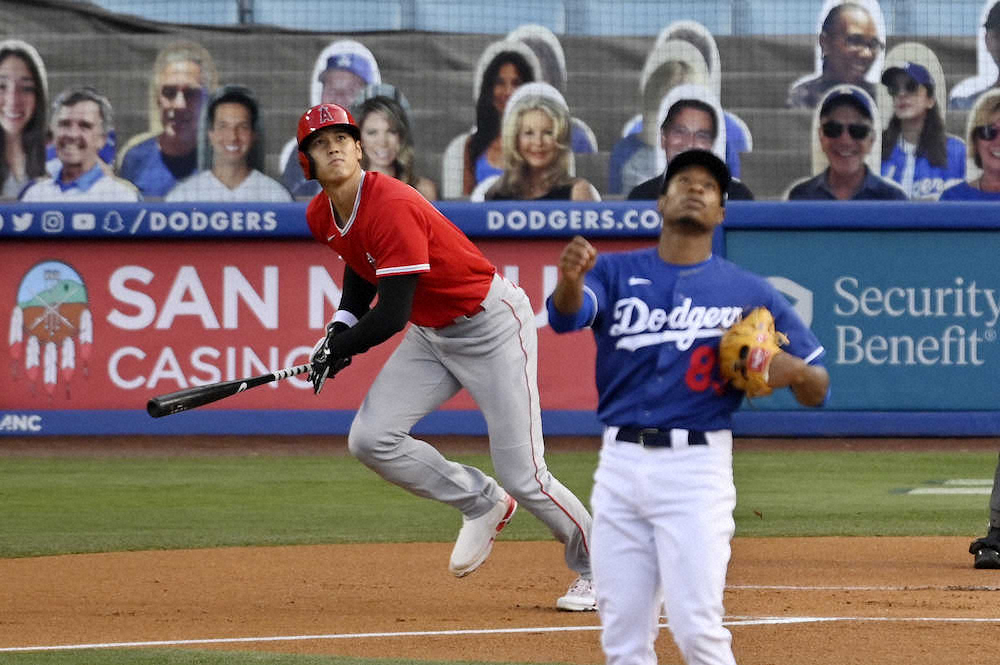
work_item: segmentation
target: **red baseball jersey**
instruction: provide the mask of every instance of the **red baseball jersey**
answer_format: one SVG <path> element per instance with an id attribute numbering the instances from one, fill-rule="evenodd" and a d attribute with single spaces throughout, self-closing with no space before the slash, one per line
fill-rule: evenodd
<path id="1" fill-rule="evenodd" d="M 307 207 L 306 218 L 313 236 L 339 254 L 354 271 L 371 283 L 376 283 L 379 277 L 406 274 L 419 274 L 410 320 L 415 324 L 430 327 L 443 327 L 452 323 L 458 316 L 474 314 L 489 290 L 495 268 L 463 232 L 414 189 L 394 178 L 374 172 L 364 172 L 353 212 L 342 230 L 336 225 L 331 203 L 324 191 L 316 195 Z"/>

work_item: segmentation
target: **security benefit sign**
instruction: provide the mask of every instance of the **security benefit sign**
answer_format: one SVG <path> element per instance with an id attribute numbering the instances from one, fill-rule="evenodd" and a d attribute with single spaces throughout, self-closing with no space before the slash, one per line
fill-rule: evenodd
<path id="1" fill-rule="evenodd" d="M 848 410 L 993 410 L 997 409 L 995 377 L 1000 369 L 1000 344 L 996 341 L 1000 313 L 1000 238 L 995 231 L 732 231 L 726 235 L 728 258 L 767 278 L 786 294 L 825 346 L 832 391 L 828 408 Z M 757 408 L 787 408 L 795 403 L 787 394 L 756 401 Z"/>

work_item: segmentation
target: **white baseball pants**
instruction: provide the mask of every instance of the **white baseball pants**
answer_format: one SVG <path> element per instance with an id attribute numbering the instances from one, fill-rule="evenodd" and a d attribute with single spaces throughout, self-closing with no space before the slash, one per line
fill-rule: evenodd
<path id="1" fill-rule="evenodd" d="M 730 431 L 706 432 L 708 445 L 687 446 L 679 436 L 671 448 L 648 448 L 614 439 L 619 428 L 609 427 L 605 432 L 591 502 L 594 513 L 591 550 L 596 595 L 602 628 L 602 645 L 609 665 L 654 665 L 657 661 L 654 649 L 661 603 L 665 606 L 668 625 L 687 665 L 735 665 L 729 632 L 723 625 L 723 592 L 735 526 L 733 516 L 736 499 L 732 470 L 732 437 Z"/>

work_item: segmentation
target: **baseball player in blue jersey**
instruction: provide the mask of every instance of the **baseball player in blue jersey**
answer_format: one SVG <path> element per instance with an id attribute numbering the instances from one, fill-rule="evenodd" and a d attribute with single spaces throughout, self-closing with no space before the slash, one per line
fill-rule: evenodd
<path id="1" fill-rule="evenodd" d="M 790 387 L 800 404 L 819 407 L 826 399 L 830 379 L 821 362 L 825 350 L 783 297 L 767 281 L 711 253 L 712 235 L 722 221 L 730 175 L 724 163 L 710 152 L 694 149 L 676 156 L 668 165 L 657 205 L 664 221 L 656 248 L 599 256 L 591 244 L 578 235 L 566 246 L 559 259 L 559 280 L 547 303 L 550 326 L 559 333 L 590 327 L 597 344 L 596 380 L 599 396 L 598 415 L 605 428 L 591 502 L 593 511 L 591 554 L 604 651 L 609 665 L 650 665 L 656 662 L 654 644 L 662 601 L 673 636 L 687 664 L 734 664 L 730 632 L 723 627 L 723 593 L 734 527 L 735 488 L 733 483 L 731 415 L 744 396 L 719 378 L 717 351 L 723 331 L 756 307 L 767 307 L 790 342 L 770 360 L 766 384 L 773 388 Z"/>

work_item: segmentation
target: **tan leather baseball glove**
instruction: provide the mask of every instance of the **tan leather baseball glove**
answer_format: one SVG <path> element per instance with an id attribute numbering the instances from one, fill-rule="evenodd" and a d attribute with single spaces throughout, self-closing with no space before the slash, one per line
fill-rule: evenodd
<path id="1" fill-rule="evenodd" d="M 788 344 L 787 335 L 775 330 L 773 316 L 766 307 L 757 307 L 723 334 L 719 349 L 720 373 L 732 386 L 745 392 L 748 397 L 756 397 L 770 395 L 773 389 L 768 385 L 768 370 L 773 357 L 782 350 L 778 347 Z"/>

